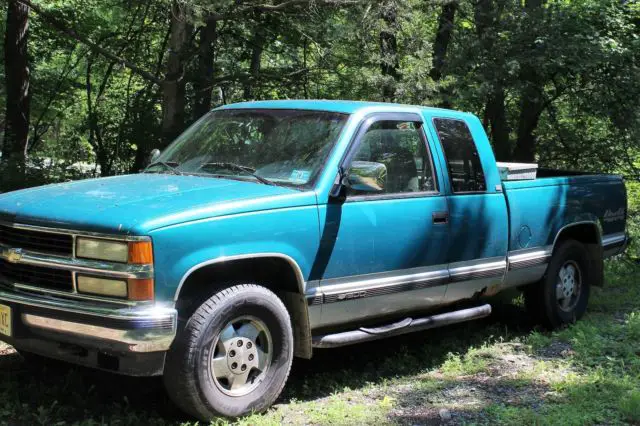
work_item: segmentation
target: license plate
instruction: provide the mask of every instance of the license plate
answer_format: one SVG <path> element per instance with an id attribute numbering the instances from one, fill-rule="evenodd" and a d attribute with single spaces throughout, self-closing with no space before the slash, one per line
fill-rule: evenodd
<path id="1" fill-rule="evenodd" d="M 8 336 L 12 336 L 12 314 L 10 306 L 0 305 L 0 334 Z"/>

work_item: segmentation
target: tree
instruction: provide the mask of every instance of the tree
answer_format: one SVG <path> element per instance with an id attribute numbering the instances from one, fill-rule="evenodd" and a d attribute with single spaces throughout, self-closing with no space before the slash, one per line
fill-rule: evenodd
<path id="1" fill-rule="evenodd" d="M 545 48 L 537 44 L 537 36 L 541 34 L 543 15 L 543 0 L 525 0 L 524 12 L 528 22 L 526 22 L 529 31 L 525 31 L 525 42 L 523 59 L 521 65 L 521 74 L 520 79 L 524 87 L 521 95 L 520 114 L 518 124 L 517 140 L 514 153 L 515 160 L 523 162 L 535 162 L 536 142 L 535 132 L 545 107 L 544 90 L 544 76 L 537 70 L 543 56 L 539 49 Z"/>
<path id="2" fill-rule="evenodd" d="M 198 49 L 198 64 L 193 84 L 195 93 L 195 101 L 193 117 L 195 120 L 208 112 L 211 108 L 214 77 L 216 73 L 215 62 L 215 52 L 217 40 L 217 21 L 208 18 L 205 25 L 200 30 Z"/>
<path id="3" fill-rule="evenodd" d="M 25 177 L 25 163 L 29 136 L 31 95 L 30 88 L 30 73 L 27 47 L 29 24 L 29 7 L 15 0 L 9 0 L 8 4 L 4 45 L 5 59 L 5 80 L 7 91 L 6 120 L 2 155 L 3 171 L 3 180 L 0 184 L 0 190 L 8 190 L 19 188 L 24 185 Z"/>
<path id="4" fill-rule="evenodd" d="M 474 16 L 478 41 L 477 47 L 480 51 L 484 62 L 484 79 L 488 87 L 483 117 L 485 126 L 489 133 L 497 159 L 501 161 L 508 161 L 512 158 L 509 125 L 506 112 L 505 76 L 504 69 L 502 65 L 503 61 L 498 50 L 496 30 L 499 25 L 503 11 L 502 0 L 478 0 L 474 6 Z"/>
<path id="5" fill-rule="evenodd" d="M 186 104 L 185 94 L 186 81 L 185 77 L 186 69 L 186 62 L 191 46 L 193 27 L 190 7 L 178 0 L 174 0 L 171 5 L 170 12 L 171 31 L 167 61 L 165 79 L 162 84 L 163 98 L 162 106 L 163 112 L 162 129 L 165 145 L 172 141 L 184 129 L 186 114 L 185 110 Z"/>
<path id="6" fill-rule="evenodd" d="M 1 185 L 7 186 L 7 175 L 24 180 L 13 187 L 88 176 L 100 170 L 103 175 L 141 170 L 152 148 L 163 148 L 191 123 L 215 105 L 253 99 L 331 98 L 397 102 L 445 107 L 473 112 L 482 119 L 499 160 L 538 161 L 542 166 L 619 172 L 639 177 L 640 121 L 636 100 L 639 94 L 640 10 L 635 2 L 612 0 L 587 0 L 576 3 L 558 0 L 436 0 L 381 0 L 141 0 L 137 2 L 114 0 L 5 0 L 7 15 L 0 24 L 5 40 L 0 102 L 7 104 L 0 117 L 0 129 L 6 129 L 2 167 L 22 163 L 28 153 L 29 165 L 51 163 L 51 167 L 29 167 L 28 182 L 3 168 Z M 67 168 L 80 161 L 94 165 L 90 173 L 76 174 Z M 16 20 L 16 5 L 30 13 Z M 19 22 L 25 26 L 22 42 L 17 39 Z"/>
<path id="7" fill-rule="evenodd" d="M 383 78 L 384 76 L 383 87 L 383 100 L 388 101 L 395 101 L 396 97 L 396 85 L 400 80 L 401 77 L 399 69 L 400 67 L 399 62 L 397 36 L 398 27 L 397 14 L 398 14 L 396 0 L 387 0 L 382 3 L 380 12 L 383 24 L 380 34 L 380 65 Z"/>
<path id="8" fill-rule="evenodd" d="M 433 56 L 432 67 L 430 73 L 431 78 L 437 82 L 442 78 L 448 49 L 453 35 L 455 15 L 458 9 L 458 2 L 456 0 L 446 2 L 442 7 L 439 15 L 436 35 L 433 46 Z"/>

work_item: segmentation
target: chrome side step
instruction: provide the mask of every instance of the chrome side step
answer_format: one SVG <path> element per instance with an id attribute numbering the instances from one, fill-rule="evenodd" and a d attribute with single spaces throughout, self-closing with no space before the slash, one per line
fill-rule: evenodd
<path id="1" fill-rule="evenodd" d="M 333 348 L 395 336 L 458 323 L 486 317 L 491 314 L 493 308 L 488 304 L 480 306 L 416 319 L 406 318 L 398 322 L 375 328 L 360 328 L 355 330 L 313 337 L 312 342 L 313 347 L 320 348 Z"/>

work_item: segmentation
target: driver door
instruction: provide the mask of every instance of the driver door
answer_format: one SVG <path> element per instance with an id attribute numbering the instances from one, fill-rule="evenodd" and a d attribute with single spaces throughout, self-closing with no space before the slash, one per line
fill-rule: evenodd
<path id="1" fill-rule="evenodd" d="M 385 173 L 387 179 L 379 179 L 377 190 L 354 184 L 347 188 L 346 199 L 341 202 L 333 200 L 320 208 L 321 225 L 323 229 L 321 248 L 326 259 L 321 272 L 320 289 L 323 295 L 321 326 L 332 326 L 345 323 L 362 322 L 409 311 L 426 309 L 441 302 L 444 296 L 448 279 L 447 260 L 449 233 L 447 201 L 440 191 L 439 176 L 435 173 L 432 149 L 424 131 L 422 117 L 417 114 L 378 114 L 368 119 L 358 133 L 343 164 L 344 169 L 353 174 L 375 170 L 377 180 Z"/>

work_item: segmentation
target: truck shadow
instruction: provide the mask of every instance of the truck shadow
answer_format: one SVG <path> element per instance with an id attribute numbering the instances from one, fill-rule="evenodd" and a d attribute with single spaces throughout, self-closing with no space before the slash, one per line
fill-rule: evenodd
<path id="1" fill-rule="evenodd" d="M 0 423 L 23 424 L 54 424 L 62 421 L 69 423 L 91 420 L 102 423 L 154 423 L 173 424 L 191 420 L 169 401 L 159 378 L 129 378 L 60 363 L 28 365 L 20 355 L 10 350 L 0 351 L 0 395 L 4 396 L 0 408 Z M 477 347 L 493 339 L 510 339 L 516 336 L 528 334 L 532 329 L 522 308 L 511 304 L 498 304 L 492 316 L 480 321 L 332 350 L 317 350 L 312 361 L 296 360 L 287 386 L 278 403 L 283 405 L 292 401 L 306 401 L 326 397 L 345 388 L 356 389 L 399 376 L 417 374 L 427 369 L 440 366 L 450 352 L 465 353 L 470 347 Z"/>
<path id="2" fill-rule="evenodd" d="M 440 366 L 447 358 L 450 353 L 466 353 L 470 348 L 482 346 L 484 343 L 502 339 L 506 340 L 529 334 L 534 327 L 522 307 L 511 304 L 499 303 L 494 306 L 493 315 L 484 319 L 436 329 L 335 349 L 315 350 L 313 360 L 296 360 L 287 386 L 281 399 L 285 403 L 291 400 L 303 401 L 326 397 L 345 388 L 356 389 L 393 378 L 418 374 L 426 370 Z"/>

